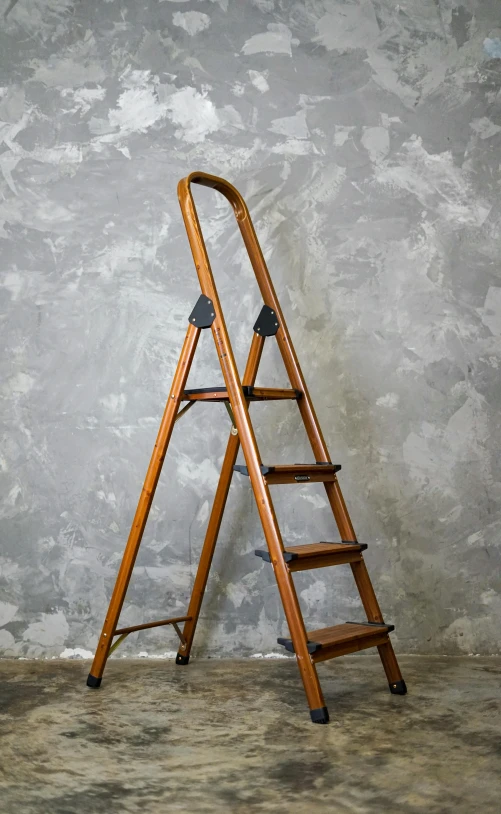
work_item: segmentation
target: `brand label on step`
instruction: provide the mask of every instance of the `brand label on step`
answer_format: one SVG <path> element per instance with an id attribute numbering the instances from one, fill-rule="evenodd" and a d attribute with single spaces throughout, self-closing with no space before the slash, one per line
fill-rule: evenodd
<path id="1" fill-rule="evenodd" d="M 298 482 L 305 482 L 310 481 L 310 476 L 306 475 L 296 475 L 295 477 L 295 481 Z"/>

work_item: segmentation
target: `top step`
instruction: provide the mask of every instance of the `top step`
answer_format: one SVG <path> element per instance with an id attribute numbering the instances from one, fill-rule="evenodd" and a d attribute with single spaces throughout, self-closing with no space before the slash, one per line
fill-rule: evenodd
<path id="1" fill-rule="evenodd" d="M 269 388 L 265 388 L 253 386 L 243 386 L 242 389 L 245 397 L 250 401 L 283 400 L 297 400 L 301 398 L 302 394 L 300 390 L 291 389 Z M 216 387 L 212 388 L 208 388 L 185 390 L 183 394 L 183 401 L 203 401 L 218 402 L 229 401 L 228 390 L 224 387 Z"/>
<path id="2" fill-rule="evenodd" d="M 267 484 L 281 484 L 315 482 L 332 482 L 336 480 L 336 473 L 341 469 L 341 465 L 335 465 L 331 463 L 318 462 L 314 464 L 300 464 L 267 466 L 261 465 L 261 472 Z M 250 476 L 246 466 L 236 465 L 233 470 L 245 475 Z"/>

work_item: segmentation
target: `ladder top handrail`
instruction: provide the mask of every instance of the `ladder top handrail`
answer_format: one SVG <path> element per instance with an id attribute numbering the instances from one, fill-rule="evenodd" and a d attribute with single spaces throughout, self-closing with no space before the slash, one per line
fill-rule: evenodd
<path id="1" fill-rule="evenodd" d="M 226 331 L 220 307 L 217 291 L 190 184 L 196 183 L 216 190 L 226 197 L 233 209 L 264 303 L 276 313 L 280 327 L 277 333 L 279 346 L 292 388 L 300 391 L 303 395 L 299 403 L 300 412 L 311 434 L 313 450 L 317 461 L 326 461 L 330 458 L 298 360 L 268 269 L 265 259 L 254 228 L 249 210 L 242 195 L 233 185 L 223 178 L 200 171 L 194 171 L 178 182 L 179 201 L 202 292 L 217 303 L 221 323 Z M 353 529 L 346 529 L 347 539 L 352 539 Z M 230 346 L 228 353 L 232 356 L 232 363 L 236 366 Z M 226 334 L 225 341 L 229 342 L 229 338 Z"/>
<path id="2" fill-rule="evenodd" d="M 248 209 L 242 196 L 234 186 L 223 178 L 200 171 L 195 171 L 179 181 L 178 186 L 178 197 L 182 208 L 187 199 L 191 197 L 190 185 L 194 183 L 214 189 L 224 195 L 231 204 L 235 212 L 236 220 L 242 220 L 248 216 Z"/>

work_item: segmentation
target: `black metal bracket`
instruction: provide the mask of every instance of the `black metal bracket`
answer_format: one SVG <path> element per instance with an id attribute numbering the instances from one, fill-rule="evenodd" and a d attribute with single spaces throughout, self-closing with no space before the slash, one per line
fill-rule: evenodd
<path id="1" fill-rule="evenodd" d="M 249 477 L 249 472 L 247 467 L 243 465 L 235 465 L 232 470 Z M 262 475 L 266 475 L 273 471 L 275 467 L 269 467 L 261 464 L 260 469 Z"/>
<path id="2" fill-rule="evenodd" d="M 359 541 L 347 541 L 343 540 L 338 542 L 338 544 L 340 544 L 350 546 L 355 545 L 359 546 L 361 552 L 365 551 L 368 547 L 368 544 L 357 542 Z"/>
<path id="3" fill-rule="evenodd" d="M 271 563 L 271 556 L 268 550 L 255 550 L 255 555 L 261 558 L 266 562 Z M 284 551 L 283 554 L 283 558 L 285 562 L 289 562 L 293 560 L 298 558 L 297 553 Z"/>
<path id="4" fill-rule="evenodd" d="M 270 554 L 268 550 L 255 550 L 255 555 L 261 558 L 266 562 L 271 563 L 271 558 Z M 283 554 L 283 558 L 286 563 L 290 562 L 299 558 L 297 553 L 284 550 Z M 336 543 L 337 545 L 358 546 L 360 551 L 367 549 L 367 544 L 359 543 L 356 541 L 349 542 L 341 541 L 341 543 Z"/>
<path id="5" fill-rule="evenodd" d="M 276 313 L 268 306 L 264 304 L 253 328 L 253 330 L 261 336 L 266 337 L 275 335 L 280 327 Z"/>
<path id="6" fill-rule="evenodd" d="M 212 324 L 215 318 L 215 313 L 213 303 L 209 298 L 202 294 L 197 301 L 189 317 L 189 322 L 198 328 L 203 329 L 211 327 Z"/>
<path id="7" fill-rule="evenodd" d="M 288 652 L 295 653 L 294 645 L 291 639 L 283 638 L 277 638 L 277 643 L 285 647 Z M 307 649 L 310 654 L 314 653 L 323 647 L 319 643 L 307 641 Z"/>

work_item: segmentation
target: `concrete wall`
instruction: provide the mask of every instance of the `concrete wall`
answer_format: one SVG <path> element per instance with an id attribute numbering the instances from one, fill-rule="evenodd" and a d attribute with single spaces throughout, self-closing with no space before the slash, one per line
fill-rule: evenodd
<path id="1" fill-rule="evenodd" d="M 341 481 L 386 618 L 398 625 L 394 640 L 400 653 L 499 653 L 501 489 L 501 273 L 500 269 L 501 21 L 497 0 L 225 0 L 104 0 L 2 0 L 0 31 L 0 203 L 2 375 L 0 646 L 3 655 L 46 656 L 95 647 L 185 330 L 187 316 L 199 293 L 176 196 L 177 180 L 195 168 L 224 175 L 246 195 L 334 460 L 344 465 Z M 229 426 L 223 405 L 197 407 L 177 426 L 122 617 L 129 624 L 180 613 L 186 608 Z M 252 554 L 264 542 L 247 480 L 234 482 L 197 639 L 198 653 L 233 655 L 269 652 L 286 629 L 271 570 Z M 243 362 L 261 301 L 231 213 L 225 200 L 202 188 L 196 195 L 238 360 Z M 363 616 L 348 566 L 298 575 L 296 582 L 309 626 L 317 627 Z M 337 539 L 321 486 L 276 489 L 277 511 L 289 543 Z M 266 463 L 312 460 L 296 408 L 288 403 L 252 407 Z M 198 387 L 222 382 L 210 335 L 205 333 L 190 383 Z M 123 653 L 162 653 L 175 648 L 173 634 L 163 629 L 131 638 Z M 260 383 L 286 385 L 287 380 L 272 342 L 266 351 Z"/>

